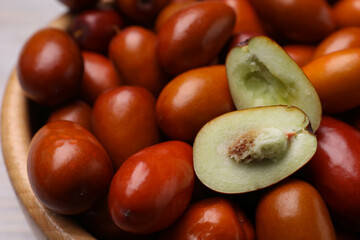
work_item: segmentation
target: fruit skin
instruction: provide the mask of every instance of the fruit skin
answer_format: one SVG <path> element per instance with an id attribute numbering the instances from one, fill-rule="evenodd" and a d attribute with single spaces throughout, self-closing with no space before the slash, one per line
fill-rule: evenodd
<path id="1" fill-rule="evenodd" d="M 72 38 L 63 31 L 52 28 L 45 28 L 40 30 L 30 37 L 23 47 L 18 60 L 18 65 L 17 72 L 20 84 L 26 96 L 32 100 L 41 104 L 53 106 L 63 102 L 71 98 L 75 94 L 79 87 L 81 82 L 83 71 L 83 61 L 80 50 Z"/>
<path id="2" fill-rule="evenodd" d="M 207 65 L 217 56 L 223 46 L 231 35 L 235 22 L 236 17 L 234 11 L 228 6 L 221 2 L 209 1 L 204 2 L 197 2 L 188 7 L 179 11 L 164 24 L 158 33 L 157 53 L 159 61 L 165 72 L 174 76 L 179 74 L 187 70 Z M 186 26 L 186 32 L 184 29 Z"/>
<path id="3" fill-rule="evenodd" d="M 218 197 L 216 198 L 210 198 L 199 201 L 189 206 L 189 207 L 177 222 L 160 236 L 159 240 L 164 240 L 168 239 L 177 240 L 189 240 L 193 239 L 202 240 L 218 239 L 229 240 L 255 240 L 255 233 L 253 225 L 241 209 L 233 203 L 226 199 Z"/>
<path id="4" fill-rule="evenodd" d="M 121 13 L 137 24 L 146 25 L 151 25 L 154 21 L 157 15 L 161 10 L 163 8 L 171 1 L 169 0 L 151 0 L 147 1 L 139 0 L 116 0 L 117 7 L 118 7 Z"/>
<path id="5" fill-rule="evenodd" d="M 316 90 L 320 98 L 324 113 L 336 113 L 345 111 L 360 105 L 360 96 L 358 93 L 360 90 L 360 48 L 353 48 L 339 51 L 325 55 L 314 60 L 301 68 L 312 83 Z"/>
<path id="6" fill-rule="evenodd" d="M 188 205 L 190 201 L 194 185 L 195 176 L 192 164 L 192 148 L 190 145 L 180 141 L 170 141 L 157 144 L 139 151 L 124 162 L 115 175 L 112 181 L 109 192 L 109 210 L 113 220 L 120 228 L 130 232 L 145 234 L 160 231 L 170 226 L 181 215 Z"/>
<path id="7" fill-rule="evenodd" d="M 306 167 L 306 172 L 309 177 L 309 181 L 316 187 L 324 199 L 334 220 L 339 222 L 348 228 L 350 228 L 354 231 L 359 232 L 360 224 L 360 158 L 360 134 L 358 130 L 334 118 L 328 116 L 324 116 L 317 133 L 318 143 L 318 148 L 316 153 L 313 158 Z"/>
<path id="8" fill-rule="evenodd" d="M 339 27 L 343 27 L 354 26 L 360 27 L 360 0 L 340 0 L 342 1 L 338 1 L 333 7 L 333 10 L 334 16 L 336 23 Z"/>
<path id="9" fill-rule="evenodd" d="M 360 27 L 345 27 L 334 32 L 321 41 L 318 45 L 314 53 L 313 57 L 314 59 L 327 54 L 337 51 L 350 48 L 360 48 Z"/>
<path id="10" fill-rule="evenodd" d="M 160 94 L 156 104 L 156 113 L 157 123 L 165 134 L 172 139 L 182 140 L 189 142 L 193 141 L 197 133 L 204 124 L 214 118 L 224 113 L 235 110 L 228 85 L 225 67 L 224 65 L 216 65 L 207 67 L 193 69 L 179 75 L 167 84 Z"/>
<path id="11" fill-rule="evenodd" d="M 39 130 L 33 138 L 30 144 L 27 162 L 27 168 L 30 184 L 36 197 L 49 209 L 57 213 L 64 214 L 78 214 L 88 209 L 96 200 L 105 195 L 113 175 L 113 168 L 107 152 L 95 137 L 88 131 L 75 123 L 67 121 L 56 121 L 45 125 Z"/>
<path id="12" fill-rule="evenodd" d="M 258 240 L 289 239 L 295 240 L 299 239 L 316 240 L 336 240 L 334 228 L 328 211 L 322 198 L 316 189 L 308 183 L 302 180 L 288 179 L 269 189 L 267 193 L 261 198 L 256 210 L 256 236 Z"/>
<path id="13" fill-rule="evenodd" d="M 125 85 L 132 85 L 141 86 L 147 89 L 155 95 L 153 96 L 157 96 L 163 87 L 168 81 L 167 77 L 163 72 L 158 62 L 156 52 L 157 36 L 149 30 L 139 26 L 129 26 L 115 36 L 112 40 L 109 47 L 109 57 L 117 70 L 123 79 Z"/>
<path id="14" fill-rule="evenodd" d="M 116 170 L 129 156 L 144 148 L 156 144 L 159 140 L 159 133 L 155 117 L 155 100 L 152 94 L 147 90 L 141 87 L 133 86 L 122 86 L 110 90 L 104 93 L 98 98 L 93 107 L 92 114 L 92 130 L 94 134 L 104 146 L 108 152 Z"/>
<path id="15" fill-rule="evenodd" d="M 155 32 L 159 32 L 160 29 L 165 22 L 174 15 L 174 14 L 182 9 L 187 7 L 192 4 L 196 0 L 183 0 L 185 1 L 171 2 L 162 9 L 158 15 L 155 22 Z"/>
<path id="16" fill-rule="evenodd" d="M 84 73 L 80 89 L 79 96 L 91 105 L 93 105 L 96 100 L 100 95 L 102 93 L 109 89 L 114 88 L 120 86 L 123 82 L 119 75 L 116 71 L 110 60 L 102 55 L 94 52 L 84 51 L 83 50 L 82 54 L 84 62 Z"/>
<path id="17" fill-rule="evenodd" d="M 91 107 L 86 103 L 82 101 L 78 100 L 74 100 L 74 101 L 68 103 L 54 110 L 49 117 L 47 121 L 47 123 L 61 120 L 65 120 L 74 122 L 78 124 L 88 130 L 91 131 Z"/>
<path id="18" fill-rule="evenodd" d="M 252 5 L 251 5 L 249 0 L 219 0 L 230 6 L 235 11 L 236 15 L 236 22 L 233 31 L 234 35 L 235 34 L 239 32 L 255 32 L 259 33 L 264 34 L 264 30 L 262 26 L 262 24 L 259 18 Z"/>
<path id="19" fill-rule="evenodd" d="M 285 0 L 250 0 L 250 1 L 258 15 L 264 24 L 268 24 L 267 29 L 276 39 L 283 40 L 297 41 L 299 43 L 310 43 L 318 41 L 332 32 L 335 28 L 335 22 L 333 18 L 330 6 L 325 0 L 295 0 L 291 1 Z"/>
<path id="20" fill-rule="evenodd" d="M 305 65 L 311 61 L 313 57 L 315 49 L 315 46 L 309 45 L 304 45 L 294 44 L 290 44 L 292 45 L 287 45 L 283 46 L 283 48 L 297 64 L 301 67 Z"/>
<path id="21" fill-rule="evenodd" d="M 98 53 L 105 54 L 107 53 L 109 43 L 114 36 L 116 35 L 117 31 L 124 27 L 124 21 L 122 18 L 115 10 L 111 9 L 103 8 L 105 9 L 94 9 L 83 11 L 76 15 L 70 27 L 70 33 L 78 44 L 82 50 L 98 52 Z"/>

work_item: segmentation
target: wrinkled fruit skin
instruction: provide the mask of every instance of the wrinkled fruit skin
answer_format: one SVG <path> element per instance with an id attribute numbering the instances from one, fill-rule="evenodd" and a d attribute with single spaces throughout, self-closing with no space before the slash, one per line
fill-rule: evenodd
<path id="1" fill-rule="evenodd" d="M 179 220 L 171 228 L 161 235 L 160 240 L 165 240 L 169 239 L 176 240 L 190 240 L 194 239 L 203 240 L 219 239 L 226 240 L 255 240 L 255 232 L 252 224 L 240 208 L 228 200 L 221 198 L 209 198 L 197 202 L 190 206 Z"/>
<path id="2" fill-rule="evenodd" d="M 94 136 L 88 131 L 75 123 L 67 121 L 57 121 L 45 125 L 39 130 L 33 138 L 30 145 L 27 163 L 27 168 L 30 184 L 36 197 L 49 209 L 60 214 L 75 214 L 80 213 L 88 209 L 94 202 L 105 194 L 108 188 L 113 175 L 113 167 L 106 151 Z"/>
<path id="3" fill-rule="evenodd" d="M 220 115 L 235 109 L 230 93 L 226 75 L 225 66 L 221 65 L 199 68 L 191 70 L 179 75 L 170 82 L 162 91 L 156 103 L 156 116 L 158 124 L 165 134 L 172 139 L 182 140 L 189 142 L 193 141 L 197 133 L 203 125 L 212 119 Z"/>
<path id="4" fill-rule="evenodd" d="M 310 180 L 319 191 L 323 197 L 334 219 L 346 227 L 358 232 L 360 228 L 360 162 L 360 134 L 358 130 L 332 117 L 324 116 L 317 132 L 318 144 L 318 150 L 306 168 Z"/>
<path id="5" fill-rule="evenodd" d="M 53 106 L 63 102 L 71 98 L 76 92 L 80 86 L 83 73 L 83 60 L 79 48 L 69 35 L 63 31 L 52 28 L 46 28 L 38 31 L 26 42 L 19 56 L 17 72 L 20 84 L 26 96 L 30 99 L 40 104 Z"/>
<path id="6" fill-rule="evenodd" d="M 174 76 L 190 69 L 207 65 L 214 59 L 231 35 L 235 22 L 236 17 L 234 11 L 228 6 L 221 2 L 209 1 L 203 2 L 195 3 L 184 9 L 178 12 L 163 25 L 158 33 L 158 37 L 157 52 L 160 63 L 167 73 Z"/>
<path id="7" fill-rule="evenodd" d="M 272 188 L 261 198 L 256 210 L 256 234 L 257 240 L 274 240 L 285 239 L 300 240 L 304 239 L 311 240 L 336 240 L 334 228 L 330 216 L 323 199 L 315 188 L 306 182 L 301 180 L 286 180 L 277 185 Z"/>
<path id="8" fill-rule="evenodd" d="M 152 94 L 144 88 L 135 86 L 122 86 L 108 91 L 104 93 L 98 98 L 93 107 L 92 114 L 92 130 L 94 134 L 104 146 L 108 152 L 115 168 L 118 169 L 123 162 L 133 154 L 142 149 L 157 143 L 159 140 L 159 133 L 155 117 L 155 100 Z"/>
<path id="9" fill-rule="evenodd" d="M 192 195 L 195 176 L 192 164 L 192 147 L 184 142 L 178 141 L 168 141 L 143 149 L 126 160 L 116 173 L 112 181 L 109 192 L 109 210 L 113 220 L 118 226 L 126 231 L 143 234 L 156 232 L 164 229 L 170 226 L 182 214 L 189 203 Z"/>

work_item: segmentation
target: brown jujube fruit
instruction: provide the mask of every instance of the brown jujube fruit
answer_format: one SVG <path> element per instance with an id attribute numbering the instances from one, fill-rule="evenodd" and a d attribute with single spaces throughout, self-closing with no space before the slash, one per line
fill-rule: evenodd
<path id="1" fill-rule="evenodd" d="M 117 87 L 121 85 L 123 81 L 119 75 L 116 71 L 113 65 L 109 59 L 102 55 L 94 52 L 84 51 L 82 53 L 84 61 L 84 74 L 80 88 L 79 96 L 92 106 L 96 100 L 104 91 Z"/>
<path id="2" fill-rule="evenodd" d="M 27 170 L 30 184 L 35 195 L 45 207 L 57 213 L 64 214 L 77 214 L 86 211 L 98 199 L 104 196 L 106 193 L 113 175 L 113 167 L 106 151 L 96 138 L 88 131 L 79 125 L 69 121 L 55 121 L 47 124 L 40 129 L 31 140 L 27 162 Z"/>
<path id="3" fill-rule="evenodd" d="M 40 30 L 30 37 L 23 47 L 18 60 L 17 75 L 21 86 L 26 96 L 34 101 L 44 105 L 55 105 L 63 102 L 71 98 L 77 91 L 80 85 L 83 74 L 83 60 L 79 48 L 69 35 L 63 31 L 53 28 L 45 28 Z"/>
<path id="4" fill-rule="evenodd" d="M 136 86 L 121 86 L 105 92 L 98 98 L 93 107 L 92 114 L 92 129 L 95 135 L 100 141 L 108 152 L 115 168 L 118 169 L 123 162 L 129 157 L 138 151 L 146 147 L 153 145 L 159 141 L 159 133 L 155 118 L 155 100 L 152 94 L 144 88 Z"/>
<path id="5" fill-rule="evenodd" d="M 174 76 L 190 69 L 207 65 L 215 58 L 231 35 L 235 22 L 236 17 L 233 9 L 221 2 L 210 1 L 204 2 L 197 2 L 179 11 L 164 24 L 158 33 L 158 37 L 157 52 L 160 63 L 166 73 Z"/>

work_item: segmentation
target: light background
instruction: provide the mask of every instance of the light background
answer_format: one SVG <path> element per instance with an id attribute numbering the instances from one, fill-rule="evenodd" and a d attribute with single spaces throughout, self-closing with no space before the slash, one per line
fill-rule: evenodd
<path id="1" fill-rule="evenodd" d="M 0 0 L 0 90 L 1 104 L 6 84 L 12 70 L 16 64 L 18 56 L 25 41 L 37 30 L 43 27 L 49 22 L 66 11 L 66 8 L 57 0 Z M 21 210 L 17 199 L 9 180 L 2 154 L 0 157 L 0 240 L 33 240 L 35 238 L 29 227 Z"/>

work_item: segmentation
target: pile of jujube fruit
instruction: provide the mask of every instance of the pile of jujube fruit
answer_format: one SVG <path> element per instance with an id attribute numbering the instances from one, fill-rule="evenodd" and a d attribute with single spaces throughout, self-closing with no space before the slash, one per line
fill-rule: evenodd
<path id="1" fill-rule="evenodd" d="M 360 0 L 169 0 L 121 0 L 102 2 L 95 0 L 59 0 L 69 8 L 71 21 L 65 30 L 48 27 L 38 30 L 24 45 L 18 61 L 17 74 L 20 84 L 32 107 L 34 134 L 30 145 L 28 159 L 28 175 L 34 194 L 45 207 L 51 211 L 72 217 L 97 239 L 161 239 L 282 240 L 305 239 L 309 240 L 360 239 Z M 322 121 L 315 133 L 318 150 L 305 166 L 279 182 L 259 190 L 235 194 L 227 194 L 207 188 L 198 178 L 193 167 L 193 143 L 200 129 L 211 120 L 236 110 L 229 88 L 226 57 L 233 48 L 245 45 L 248 40 L 258 36 L 266 36 L 281 46 L 310 80 L 321 101 Z M 279 69 L 285 68 L 279 58 Z"/>

